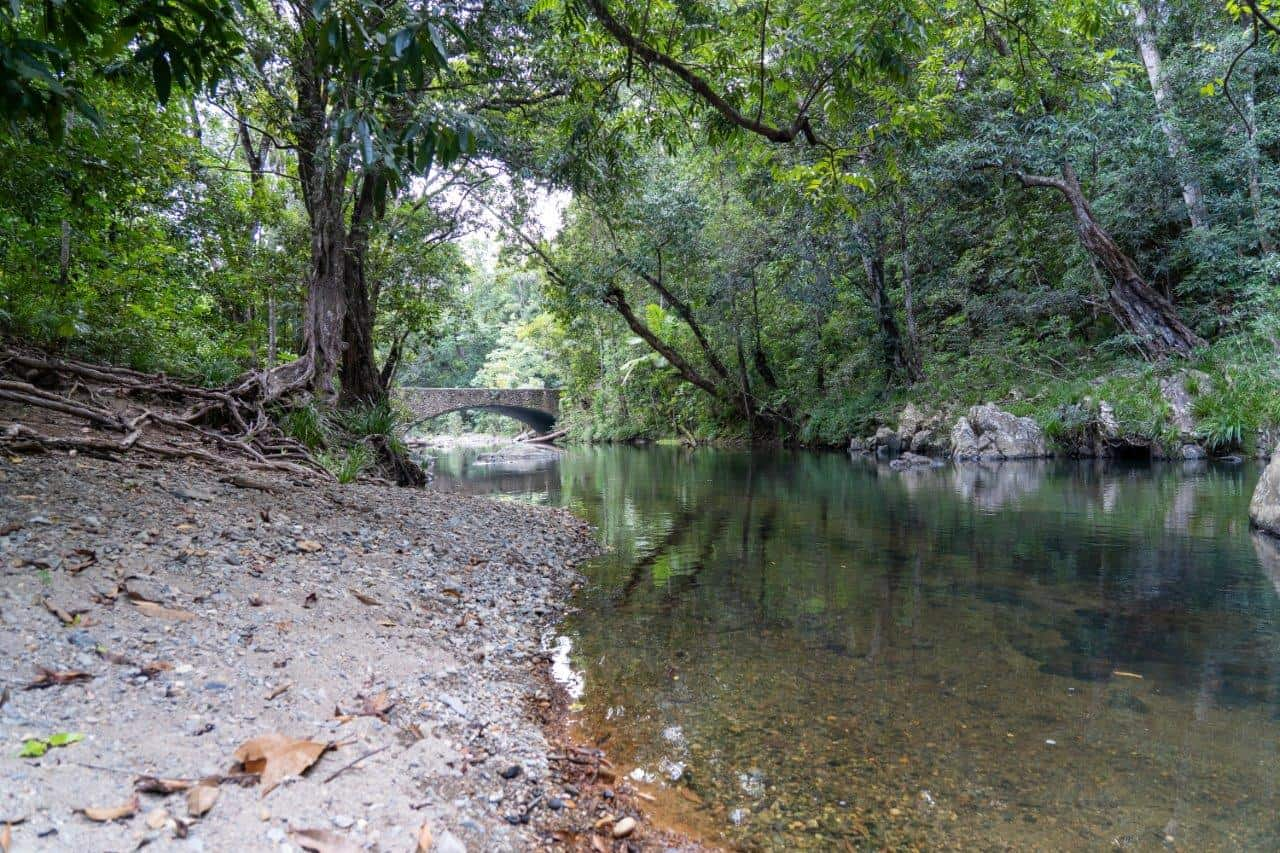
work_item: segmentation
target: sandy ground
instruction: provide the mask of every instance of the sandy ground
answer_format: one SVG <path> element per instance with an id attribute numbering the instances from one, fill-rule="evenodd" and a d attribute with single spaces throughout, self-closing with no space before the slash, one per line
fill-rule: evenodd
<path id="1" fill-rule="evenodd" d="M 561 844 L 575 789 L 548 761 L 564 754 L 539 725 L 554 714 L 554 697 L 537 674 L 547 660 L 541 639 L 579 578 L 572 566 L 597 548 L 588 526 L 567 513 L 490 500 L 370 485 L 304 484 L 257 472 L 250 476 L 268 491 L 222 481 L 229 472 L 195 465 L 50 455 L 0 458 L 0 825 L 9 823 L 13 850 L 300 850 L 414 850 L 424 825 L 434 838 L 432 850 L 520 850 Z M 136 793 L 137 780 L 145 775 L 194 781 L 236 773 L 238 746 L 270 733 L 321 745 L 271 753 L 277 768 L 320 747 L 324 753 L 301 775 L 290 775 L 267 794 L 257 779 L 214 781 L 218 799 L 202 817 L 191 814 L 186 793 Z M 27 743 L 62 733 L 84 738 L 36 757 L 18 758 Z M 72 683 L 32 688 L 42 669 L 93 676 Z M 641 834 L 612 842 L 610 822 L 601 833 L 600 847 L 637 847 Z M 130 812 L 113 821 L 92 820 L 95 807 Z"/>

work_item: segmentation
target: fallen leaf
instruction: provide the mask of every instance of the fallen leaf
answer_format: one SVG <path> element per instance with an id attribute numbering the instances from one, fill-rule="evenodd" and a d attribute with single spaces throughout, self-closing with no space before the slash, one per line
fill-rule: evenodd
<path id="1" fill-rule="evenodd" d="M 6 536 L 24 528 L 24 523 L 20 521 L 11 521 L 0 525 L 0 536 Z"/>
<path id="2" fill-rule="evenodd" d="M 140 667 L 141 673 L 149 677 L 153 677 L 162 672 L 172 670 L 173 666 L 171 663 L 163 661 L 154 661 L 144 664 Z"/>
<path id="3" fill-rule="evenodd" d="M 210 810 L 217 800 L 220 792 L 219 787 L 211 782 L 205 781 L 187 791 L 187 804 L 188 814 L 193 818 L 202 816 Z"/>
<path id="4" fill-rule="evenodd" d="M 286 683 L 276 687 L 265 697 L 268 702 L 278 697 L 291 688 L 291 681 L 290 683 Z"/>
<path id="5" fill-rule="evenodd" d="M 195 614 L 186 610 L 165 607 L 151 601 L 135 600 L 134 605 L 138 610 L 149 616 L 174 621 L 190 621 L 196 618 Z"/>
<path id="6" fill-rule="evenodd" d="M 168 811 L 162 807 L 158 807 L 147 813 L 145 819 L 145 823 L 147 827 L 153 830 L 158 830 L 165 826 L 170 817 Z"/>
<path id="7" fill-rule="evenodd" d="M 70 612 L 62 608 L 50 599 L 46 598 L 43 602 L 45 608 L 54 615 L 65 625 L 70 625 L 76 622 L 75 616 Z"/>
<path id="8" fill-rule="evenodd" d="M 380 606 L 381 602 L 374 598 L 365 594 L 354 588 L 350 588 L 350 591 L 354 597 L 362 603 L 371 606 Z"/>
<path id="9" fill-rule="evenodd" d="M 291 831 L 290 836 L 302 849 L 316 853 L 360 853 L 362 848 L 346 837 L 334 831 L 323 829 L 302 829 Z"/>
<path id="10" fill-rule="evenodd" d="M 152 776 L 139 776 L 134 781 L 134 787 L 136 791 L 145 793 L 168 794 L 189 790 L 195 784 L 194 780 L 171 778 L 163 778 Z"/>
<path id="11" fill-rule="evenodd" d="M 27 690 L 47 688 L 53 686 L 65 685 L 93 679 L 96 675 L 83 671 L 55 671 L 42 667 L 36 667 L 40 677 L 25 686 Z"/>
<path id="12" fill-rule="evenodd" d="M 137 812 L 140 806 L 139 796 L 135 793 L 129 800 L 122 804 L 112 807 L 87 807 L 80 810 L 83 814 L 91 820 L 99 822 L 109 822 L 132 816 Z"/>
<path id="13" fill-rule="evenodd" d="M 323 549 L 322 544 L 314 540 L 303 539 L 296 542 L 296 546 L 301 552 L 312 553 L 317 552 Z"/>
<path id="14" fill-rule="evenodd" d="M 389 699 L 388 691 L 384 690 L 371 697 L 364 697 L 361 710 L 358 715 L 367 716 L 374 716 L 384 720 L 386 715 L 395 705 L 395 700 Z"/>
<path id="15" fill-rule="evenodd" d="M 241 764 L 246 772 L 259 774 L 264 796 L 287 777 L 301 774 L 316 762 L 332 745 L 326 742 L 318 742 L 292 738 L 275 733 L 258 737 L 244 743 L 234 753 L 235 760 Z"/>
<path id="16" fill-rule="evenodd" d="M 459 599 L 461 599 L 462 595 L 461 591 L 455 588 L 445 588 L 441 590 L 441 594 Z"/>
<path id="17" fill-rule="evenodd" d="M 10 824 L 6 823 L 0 830 L 0 853 L 9 853 L 12 842 L 12 836 Z"/>
<path id="18" fill-rule="evenodd" d="M 425 823 L 420 827 L 417 837 L 416 853 L 430 853 L 434 839 L 429 824 Z"/>
<path id="19" fill-rule="evenodd" d="M 100 645 L 94 649 L 98 656 L 113 664 L 120 665 L 132 665 L 131 660 L 123 655 L 109 650 Z"/>

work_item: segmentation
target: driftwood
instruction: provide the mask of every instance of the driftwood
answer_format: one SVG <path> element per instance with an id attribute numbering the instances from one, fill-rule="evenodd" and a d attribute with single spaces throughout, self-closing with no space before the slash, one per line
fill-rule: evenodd
<path id="1" fill-rule="evenodd" d="M 165 458 L 187 458 L 225 465 L 228 456 L 255 470 L 285 472 L 306 477 L 331 477 L 303 444 L 285 435 L 268 415 L 260 382 L 247 377 L 231 388 L 211 389 L 183 383 L 161 374 L 149 374 L 125 368 L 99 365 L 5 345 L 0 347 L 0 400 L 46 410 L 86 421 L 94 427 L 121 437 L 56 435 L 44 433 L 27 424 L 13 423 L 0 430 L 0 447 L 13 452 L 74 451 L 103 456 L 135 451 Z"/>

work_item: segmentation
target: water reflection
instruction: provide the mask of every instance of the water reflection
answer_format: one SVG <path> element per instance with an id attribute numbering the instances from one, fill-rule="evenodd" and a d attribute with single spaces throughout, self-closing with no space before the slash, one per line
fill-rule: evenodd
<path id="1" fill-rule="evenodd" d="M 501 488 L 568 505 L 597 524 L 612 551 L 587 569 L 591 577 L 569 629 L 584 682 L 585 724 L 645 777 L 663 780 L 666 805 L 729 843 L 753 849 L 891 846 L 1030 848 L 1097 847 L 1275 848 L 1280 842 L 1277 748 L 1280 743 L 1280 633 L 1276 626 L 1280 544 L 1248 534 L 1245 507 L 1258 471 L 1246 468 L 1030 463 L 896 471 L 836 455 L 585 448 Z M 489 475 L 468 469 L 459 474 L 473 484 Z"/>

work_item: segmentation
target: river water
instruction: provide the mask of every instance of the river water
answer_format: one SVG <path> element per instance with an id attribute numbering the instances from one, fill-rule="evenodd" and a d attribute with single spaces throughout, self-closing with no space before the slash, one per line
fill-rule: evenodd
<path id="1" fill-rule="evenodd" d="M 562 631 L 583 690 L 578 715 L 584 736 L 604 746 L 621 771 L 649 782 L 665 815 L 715 842 L 746 849 L 978 848 L 983 849 L 1278 849 L 1280 833 L 1280 546 L 1249 531 L 1246 509 L 1259 469 L 1254 465 L 1040 463 L 970 464 L 901 473 L 840 454 L 591 447 L 514 465 L 477 465 L 473 452 L 444 454 L 436 462 L 437 478 L 464 489 L 568 507 L 595 524 L 610 552 L 584 568 L 589 579 Z"/>

